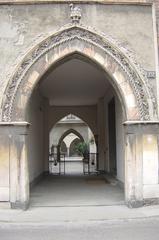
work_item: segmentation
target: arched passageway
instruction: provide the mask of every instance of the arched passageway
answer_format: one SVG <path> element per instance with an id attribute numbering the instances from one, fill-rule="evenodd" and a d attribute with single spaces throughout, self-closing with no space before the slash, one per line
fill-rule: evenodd
<path id="1" fill-rule="evenodd" d="M 72 114 L 69 114 L 56 123 L 50 131 L 49 138 L 50 153 L 49 164 L 49 170 L 50 174 L 58 175 L 68 175 L 72 174 L 81 175 L 86 174 L 86 169 L 89 174 L 97 172 L 97 154 L 95 141 L 94 136 L 91 130 L 87 124 L 81 119 Z M 89 153 L 88 163 L 87 164 L 83 161 L 84 153 L 84 151 Z M 61 152 L 61 145 L 64 141 L 66 148 L 65 152 Z M 88 169 L 89 162 L 92 162 L 93 160 L 94 166 Z"/>
<path id="2" fill-rule="evenodd" d="M 156 114 L 155 105 L 152 99 L 152 93 L 137 65 L 131 61 L 131 57 L 127 57 L 120 48 L 114 45 L 114 43 L 92 31 L 80 26 L 73 26 L 48 37 L 32 50 L 23 60 L 10 82 L 6 90 L 6 97 L 4 100 L 2 108 L 2 120 L 5 122 L 9 121 L 16 124 L 11 125 L 11 135 L 14 140 L 12 146 L 16 147 L 17 151 L 17 156 L 16 161 L 20 161 L 20 168 L 15 170 L 17 174 L 11 174 L 12 169 L 17 165 L 15 161 L 11 161 L 10 171 L 12 183 L 10 193 L 10 200 L 12 207 L 27 207 L 29 200 L 29 182 L 33 185 L 44 173 L 48 172 L 49 138 L 49 132 L 53 125 L 60 119 L 70 113 L 80 117 L 89 125 L 94 134 L 99 156 L 99 173 L 105 173 L 114 174 L 119 184 L 123 186 L 125 190 L 125 200 L 129 205 L 142 204 L 143 200 L 142 183 L 142 172 L 138 170 L 138 166 L 141 170 L 142 166 L 138 157 L 134 163 L 135 147 L 139 137 L 136 134 L 136 128 L 131 127 L 131 121 L 153 120 Z M 135 135 L 130 135 L 131 129 Z M 15 185 L 19 187 L 15 192 Z M 115 103 L 111 104 L 113 98 Z M 18 142 L 17 146 L 14 142 Z M 27 135 L 29 139 L 27 142 Z"/>

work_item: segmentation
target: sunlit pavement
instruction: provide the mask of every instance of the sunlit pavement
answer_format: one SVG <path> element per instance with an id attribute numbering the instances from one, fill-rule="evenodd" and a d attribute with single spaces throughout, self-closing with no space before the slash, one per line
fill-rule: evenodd
<path id="1" fill-rule="evenodd" d="M 58 224 L 28 224 L 30 225 L 22 224 L 15 225 L 7 224 L 2 224 L 0 227 L 0 239 L 3 240 L 64 240 L 70 240 L 74 239 L 79 240 L 101 240 L 105 239 L 112 240 L 159 240 L 159 218 L 152 218 L 150 219 L 141 219 L 129 220 L 99 221 L 77 222 L 65 222 Z"/>

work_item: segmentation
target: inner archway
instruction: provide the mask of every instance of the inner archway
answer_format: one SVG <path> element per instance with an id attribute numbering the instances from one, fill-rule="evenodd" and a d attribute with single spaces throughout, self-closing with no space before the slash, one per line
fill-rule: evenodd
<path id="1" fill-rule="evenodd" d="M 79 152 L 77 152 L 76 147 L 81 141 L 77 136 L 71 143 L 70 145 L 70 149 L 69 156 L 72 157 L 76 157 L 80 156 Z"/>
<path id="2" fill-rule="evenodd" d="M 72 114 L 69 114 L 56 123 L 51 130 L 49 136 L 50 155 L 50 159 L 49 164 L 50 174 L 57 175 L 57 174 L 62 175 L 82 175 L 86 174 L 86 167 L 87 169 L 87 174 L 97 173 L 97 155 L 95 139 L 93 134 L 91 130 L 87 124 L 81 119 Z M 84 156 L 84 148 L 89 153 L 87 165 L 83 160 Z M 66 148 L 65 152 L 62 152 L 62 143 L 65 143 Z M 94 163 L 92 168 L 88 167 L 90 161 Z M 89 173 L 88 172 L 89 169 Z"/>

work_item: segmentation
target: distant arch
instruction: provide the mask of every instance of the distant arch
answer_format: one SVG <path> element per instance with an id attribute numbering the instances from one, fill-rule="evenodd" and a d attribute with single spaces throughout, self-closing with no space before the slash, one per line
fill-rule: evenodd
<path id="1" fill-rule="evenodd" d="M 60 152 L 63 154 L 67 154 L 67 147 L 64 141 L 62 141 L 60 147 Z"/>
<path id="2" fill-rule="evenodd" d="M 79 154 L 76 149 L 76 146 L 82 141 L 78 138 L 76 138 L 71 142 L 69 152 L 71 157 L 72 156 L 79 156 Z"/>
<path id="3" fill-rule="evenodd" d="M 83 137 L 79 132 L 74 129 L 70 129 L 64 132 L 64 133 L 60 138 L 58 144 L 60 147 L 61 143 L 65 137 L 71 133 L 75 134 L 82 142 L 84 142 L 84 138 Z"/>
<path id="4" fill-rule="evenodd" d="M 78 111 L 73 107 L 69 107 L 67 110 L 66 108 L 61 112 L 57 107 L 56 112 L 58 111 L 58 113 L 56 117 L 54 114 L 50 114 L 49 119 L 49 133 L 55 127 L 58 122 L 59 122 L 64 118 L 71 114 L 78 118 L 82 121 L 83 121 L 85 125 L 89 127 L 92 133 L 95 135 L 97 131 L 96 110 L 94 106 L 90 106 L 89 109 L 91 113 L 91 116 L 93 113 L 94 118 L 91 122 L 88 114 L 88 110 L 86 115 L 83 113 L 87 111 L 76 112 Z M 52 117 L 53 115 L 53 119 Z"/>

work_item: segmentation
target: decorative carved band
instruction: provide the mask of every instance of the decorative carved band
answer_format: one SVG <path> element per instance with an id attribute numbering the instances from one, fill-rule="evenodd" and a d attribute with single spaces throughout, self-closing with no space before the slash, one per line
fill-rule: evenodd
<path id="1" fill-rule="evenodd" d="M 34 63 L 43 55 L 53 48 L 60 45 L 65 42 L 69 42 L 73 39 L 78 39 L 86 42 L 93 46 L 100 48 L 104 52 L 113 58 L 116 63 L 117 63 L 127 76 L 128 81 L 133 89 L 134 94 L 137 101 L 141 120 L 150 120 L 149 107 L 148 98 L 152 103 L 153 113 L 155 113 L 157 108 L 156 107 L 155 97 L 153 96 L 153 92 L 146 78 L 146 73 L 144 76 L 144 72 L 134 59 L 130 62 L 130 56 L 126 57 L 120 49 L 116 48 L 110 39 L 106 39 L 102 36 L 89 30 L 80 25 L 76 26 L 72 26 L 64 29 L 57 34 L 52 35 L 39 44 L 26 56 L 11 80 L 8 86 L 6 91 L 5 98 L 2 108 L 2 121 L 12 121 L 12 114 L 14 106 L 14 102 L 18 89 L 26 74 Z"/>

